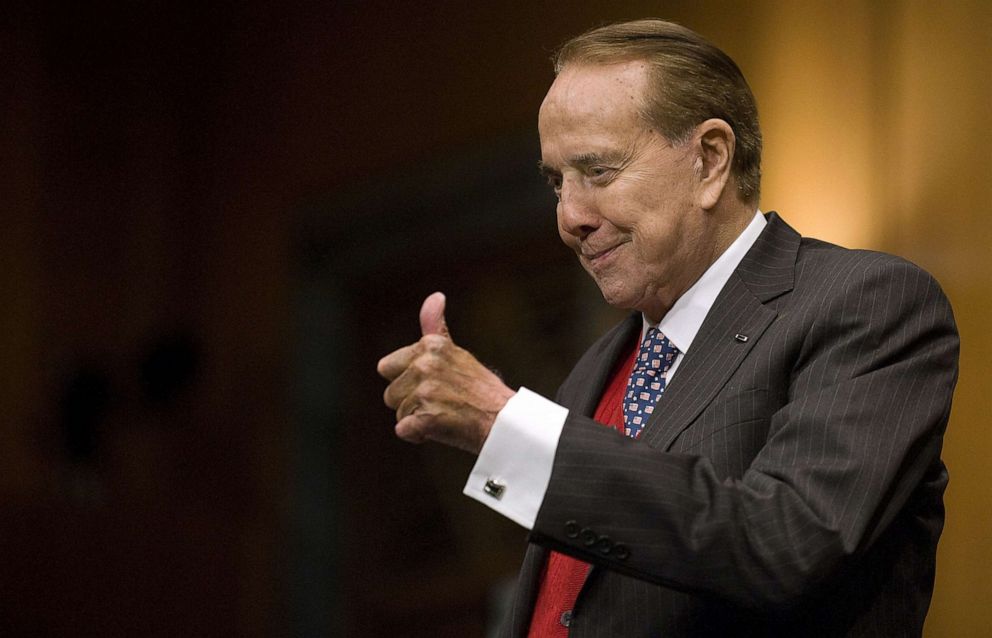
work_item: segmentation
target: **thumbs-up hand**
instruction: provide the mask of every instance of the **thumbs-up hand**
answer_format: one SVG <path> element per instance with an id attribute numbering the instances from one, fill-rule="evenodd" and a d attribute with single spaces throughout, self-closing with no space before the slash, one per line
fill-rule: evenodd
<path id="1" fill-rule="evenodd" d="M 442 293 L 436 292 L 426 298 L 419 314 L 422 337 L 418 342 L 399 349 L 381 359 L 377 367 L 379 374 L 391 382 L 383 394 L 386 405 L 396 410 L 396 434 L 403 440 L 416 443 L 432 440 L 477 454 L 485 441 L 497 414 L 515 392 L 502 383 L 499 377 L 479 362 L 472 354 L 453 343 L 444 318 L 446 299 Z"/>

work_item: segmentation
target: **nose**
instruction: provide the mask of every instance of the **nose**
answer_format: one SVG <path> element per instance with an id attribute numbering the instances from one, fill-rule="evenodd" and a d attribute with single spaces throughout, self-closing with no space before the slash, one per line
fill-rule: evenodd
<path id="1" fill-rule="evenodd" d="M 560 233 L 583 239 L 598 228 L 601 222 L 593 197 L 582 185 L 574 182 L 570 179 L 566 179 L 562 182 L 557 209 Z"/>

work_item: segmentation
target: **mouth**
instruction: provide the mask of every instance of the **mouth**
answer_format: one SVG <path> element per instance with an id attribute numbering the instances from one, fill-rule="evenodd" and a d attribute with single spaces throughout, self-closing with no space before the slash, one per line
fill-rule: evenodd
<path id="1" fill-rule="evenodd" d="M 597 251 L 583 249 L 581 252 L 583 259 L 587 261 L 591 266 L 598 266 L 607 262 L 625 242 L 621 242 L 610 247 Z"/>
<path id="2" fill-rule="evenodd" d="M 610 256 L 618 248 L 623 245 L 623 241 L 618 244 L 614 244 L 608 248 L 600 250 L 595 251 L 582 248 L 582 256 L 590 261 L 596 261 Z"/>

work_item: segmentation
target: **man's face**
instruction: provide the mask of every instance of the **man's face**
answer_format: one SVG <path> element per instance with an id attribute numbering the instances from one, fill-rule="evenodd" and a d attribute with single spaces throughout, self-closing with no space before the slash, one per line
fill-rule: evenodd
<path id="1" fill-rule="evenodd" d="M 638 114 L 648 80 L 646 64 L 634 61 L 605 66 L 568 65 L 557 77 L 540 108 L 539 127 L 542 151 L 542 167 L 558 194 L 557 219 L 561 239 L 576 252 L 583 267 L 592 275 L 607 302 L 616 307 L 638 309 L 657 322 L 715 259 L 713 232 L 698 202 L 699 167 L 692 142 L 674 146 Z"/>

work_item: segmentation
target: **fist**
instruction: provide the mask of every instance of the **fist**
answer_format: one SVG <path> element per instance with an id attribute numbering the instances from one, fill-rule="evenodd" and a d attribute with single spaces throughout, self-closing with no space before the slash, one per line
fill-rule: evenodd
<path id="1" fill-rule="evenodd" d="M 378 373 L 390 382 L 384 393 L 385 404 L 396 411 L 396 435 L 413 444 L 432 440 L 477 454 L 485 441 L 497 414 L 515 393 L 470 353 L 453 343 L 444 318 L 445 298 L 442 293 L 434 293 L 425 300 L 420 311 L 421 339 L 382 358 L 377 365 Z"/>

